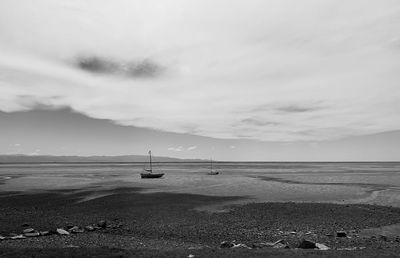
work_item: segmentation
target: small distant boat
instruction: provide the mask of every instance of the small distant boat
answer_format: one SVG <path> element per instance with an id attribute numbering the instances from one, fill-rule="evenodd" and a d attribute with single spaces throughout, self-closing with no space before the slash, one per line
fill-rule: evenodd
<path id="1" fill-rule="evenodd" d="M 217 175 L 220 173 L 216 170 L 213 170 L 213 163 L 211 158 L 210 163 L 210 172 L 208 172 L 208 175 Z"/>
<path id="2" fill-rule="evenodd" d="M 143 168 L 144 172 L 140 174 L 142 179 L 147 179 L 160 178 L 165 174 L 163 173 L 153 173 L 152 163 L 151 152 L 151 151 L 148 152 L 149 156 L 149 162 L 150 168 Z"/>

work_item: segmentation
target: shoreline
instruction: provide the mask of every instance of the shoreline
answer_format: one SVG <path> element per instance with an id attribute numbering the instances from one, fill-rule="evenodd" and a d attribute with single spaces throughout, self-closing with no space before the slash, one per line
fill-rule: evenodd
<path id="1" fill-rule="evenodd" d="M 4 236 L 21 233 L 23 229 L 22 225 L 26 224 L 38 231 L 51 230 L 58 228 L 65 228 L 70 224 L 82 227 L 104 220 L 112 227 L 93 232 L 87 232 L 65 236 L 54 235 L 16 240 L 0 240 L 0 254 L 7 252 L 18 254 L 24 250 L 42 248 L 49 254 L 54 252 L 55 247 L 61 251 L 74 246 L 75 252 L 89 253 L 101 246 L 110 249 L 106 252 L 118 251 L 129 254 L 132 250 L 142 250 L 143 252 L 177 254 L 190 251 L 207 256 L 213 250 L 222 256 L 232 254 L 230 249 L 220 249 L 220 242 L 225 241 L 235 241 L 250 246 L 259 243 L 277 241 L 283 239 L 291 249 L 296 248 L 301 239 L 306 239 L 327 245 L 333 253 L 339 255 L 342 248 L 366 248 L 367 250 L 347 251 L 358 254 L 379 253 L 382 247 L 394 253 L 400 251 L 400 239 L 394 237 L 382 238 L 378 236 L 360 237 L 364 229 L 372 229 L 400 223 L 400 208 L 358 204 L 308 203 L 285 202 L 276 203 L 255 203 L 225 206 L 227 211 L 212 213 L 195 209 L 207 205 L 222 205 L 227 202 L 239 201 L 243 196 L 227 197 L 172 193 L 142 193 L 140 188 L 125 187 L 110 190 L 112 194 L 82 202 L 78 202 L 87 195 L 96 193 L 96 190 L 72 192 L 66 193 L 62 190 L 33 193 L 21 193 L 17 195 L 0 195 L 0 212 L 5 215 L 0 219 L 0 235 Z M 259 250 L 239 250 L 238 257 L 271 252 L 270 248 Z M 348 237 L 344 238 L 335 238 L 335 232 L 344 230 Z M 284 255 L 285 250 L 274 250 L 273 253 Z M 121 225 L 115 228 L 111 225 Z"/>

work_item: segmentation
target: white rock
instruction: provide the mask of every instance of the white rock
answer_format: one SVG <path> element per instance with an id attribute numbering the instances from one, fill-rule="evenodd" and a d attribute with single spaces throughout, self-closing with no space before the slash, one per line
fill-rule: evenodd
<path id="1" fill-rule="evenodd" d="M 63 229 L 58 228 L 57 230 L 56 230 L 58 234 L 63 235 L 67 235 L 71 234 L 67 231 Z"/>
<path id="2" fill-rule="evenodd" d="M 319 243 L 315 243 L 316 247 L 320 250 L 328 250 L 331 249 L 327 246 L 323 244 Z"/>
<path id="3" fill-rule="evenodd" d="M 31 228 L 27 228 L 29 229 L 25 229 L 24 228 L 23 233 L 30 233 L 35 232 L 35 229 Z"/>
<path id="4" fill-rule="evenodd" d="M 19 239 L 25 239 L 26 237 L 22 235 L 15 235 L 17 236 L 13 236 L 10 238 L 14 240 Z"/>
<path id="5" fill-rule="evenodd" d="M 36 237 L 40 236 L 40 233 L 35 231 L 33 232 L 25 233 L 23 234 L 27 237 Z"/>

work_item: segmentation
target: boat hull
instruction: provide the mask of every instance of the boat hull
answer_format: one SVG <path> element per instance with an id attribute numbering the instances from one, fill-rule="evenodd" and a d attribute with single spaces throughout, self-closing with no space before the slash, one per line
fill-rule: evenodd
<path id="1" fill-rule="evenodd" d="M 156 178 L 160 178 L 165 174 L 163 173 L 141 173 L 140 176 L 141 174 L 141 178 L 150 179 Z"/>
<path id="2" fill-rule="evenodd" d="M 212 171 L 207 174 L 209 175 L 217 175 L 220 173 L 217 171 Z"/>

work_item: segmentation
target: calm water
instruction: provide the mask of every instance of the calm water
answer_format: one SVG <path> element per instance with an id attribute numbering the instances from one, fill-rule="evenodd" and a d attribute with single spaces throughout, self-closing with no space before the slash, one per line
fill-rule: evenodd
<path id="1" fill-rule="evenodd" d="M 224 196 L 245 196 L 249 198 L 244 201 L 303 201 L 353 203 L 364 203 L 390 205 L 400 207 L 400 163 L 276 163 L 218 163 L 213 166 L 220 171 L 220 175 L 207 175 L 209 164 L 193 163 L 181 163 L 155 164 L 167 174 L 162 179 L 140 179 L 139 174 L 143 169 L 143 164 L 113 163 L 73 164 L 0 164 L 0 191 L 32 191 L 56 189 L 110 189 L 120 187 L 142 187 L 144 193 L 151 192 L 165 192 L 188 193 Z M 88 195 L 88 199 L 98 197 L 102 194 Z"/>

